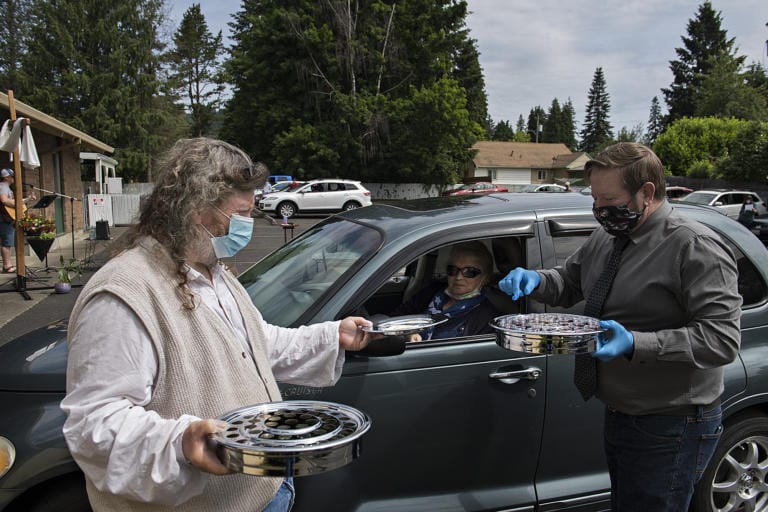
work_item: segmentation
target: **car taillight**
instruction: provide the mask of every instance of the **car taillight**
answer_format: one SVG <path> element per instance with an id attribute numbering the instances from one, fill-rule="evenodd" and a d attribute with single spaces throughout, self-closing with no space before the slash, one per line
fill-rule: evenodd
<path id="1" fill-rule="evenodd" d="M 370 192 L 369 191 L 365 191 L 367 192 L 364 192 L 365 197 L 366 196 L 370 196 Z"/>

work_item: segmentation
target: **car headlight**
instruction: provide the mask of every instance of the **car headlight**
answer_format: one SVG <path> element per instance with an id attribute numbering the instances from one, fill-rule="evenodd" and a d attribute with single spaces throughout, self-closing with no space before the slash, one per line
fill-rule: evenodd
<path id="1" fill-rule="evenodd" d="M 15 461 L 15 447 L 7 438 L 0 436 L 0 478 L 7 473 L 13 465 Z"/>

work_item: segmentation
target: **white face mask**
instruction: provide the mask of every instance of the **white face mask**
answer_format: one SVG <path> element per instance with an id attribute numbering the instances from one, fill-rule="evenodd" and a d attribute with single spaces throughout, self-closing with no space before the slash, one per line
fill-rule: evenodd
<path id="1" fill-rule="evenodd" d="M 217 210 L 230 219 L 229 229 L 226 235 L 217 237 L 212 235 L 208 229 L 202 226 L 211 237 L 211 241 L 216 257 L 220 259 L 234 256 L 238 252 L 242 249 L 247 246 L 251 239 L 253 231 L 254 219 L 235 214 L 229 216 L 217 208 Z"/>

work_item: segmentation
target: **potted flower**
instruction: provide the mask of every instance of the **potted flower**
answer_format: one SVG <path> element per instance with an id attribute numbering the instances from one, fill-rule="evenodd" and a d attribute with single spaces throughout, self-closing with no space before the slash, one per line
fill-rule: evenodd
<path id="1" fill-rule="evenodd" d="M 52 219 L 45 218 L 39 215 L 27 214 L 17 221 L 17 228 L 23 231 L 26 237 L 39 237 L 45 233 L 55 233 L 56 228 L 55 223 Z"/>
<path id="2" fill-rule="evenodd" d="M 54 289 L 56 293 L 68 293 L 71 289 L 71 281 L 74 276 L 82 276 L 83 272 L 78 260 L 74 258 L 70 258 L 66 263 L 62 254 L 59 257 L 60 265 L 57 271 L 57 281 L 54 285 Z"/>

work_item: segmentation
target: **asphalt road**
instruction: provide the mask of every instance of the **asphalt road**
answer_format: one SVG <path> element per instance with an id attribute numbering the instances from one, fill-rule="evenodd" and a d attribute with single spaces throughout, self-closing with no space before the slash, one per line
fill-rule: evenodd
<path id="1" fill-rule="evenodd" d="M 72 292 L 67 294 L 55 294 L 51 288 L 55 279 L 55 272 L 39 272 L 40 280 L 27 280 L 27 293 L 33 300 L 26 300 L 16 289 L 14 276 L 10 275 L 0 282 L 0 345 L 30 331 L 68 317 L 81 288 L 87 280 L 109 257 L 110 249 L 128 229 L 127 227 L 111 228 L 112 241 L 99 241 L 92 259 L 93 264 L 88 266 L 82 278 L 74 279 Z M 291 233 L 283 229 L 279 221 L 258 213 L 254 221 L 254 233 L 250 244 L 234 257 L 228 259 L 224 262 L 236 271 L 243 271 L 276 249 L 283 245 L 286 238 L 290 241 Z M 81 261 L 88 253 L 86 237 L 78 233 L 72 250 L 72 244 L 63 244 L 60 251 L 68 259 L 73 252 Z M 292 219 L 294 226 L 293 233 L 294 237 L 325 218 L 325 216 L 302 216 Z M 52 252 L 48 258 L 52 267 L 58 260 L 58 252 Z"/>

